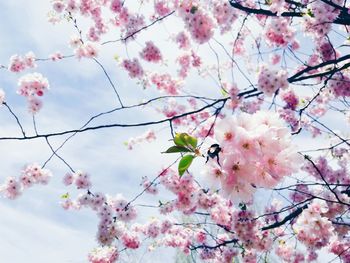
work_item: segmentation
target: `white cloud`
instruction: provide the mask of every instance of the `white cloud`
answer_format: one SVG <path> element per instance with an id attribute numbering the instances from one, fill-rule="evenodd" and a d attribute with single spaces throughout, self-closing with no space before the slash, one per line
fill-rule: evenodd
<path id="1" fill-rule="evenodd" d="M 90 234 L 84 231 L 78 231 L 48 219 L 45 217 L 44 213 L 39 215 L 33 215 L 0 203 L 1 216 L 0 217 L 0 248 L 1 262 L 28 262 L 45 263 L 49 262 L 54 263 L 75 263 L 86 262 L 86 252 L 94 246 L 94 242 Z"/>

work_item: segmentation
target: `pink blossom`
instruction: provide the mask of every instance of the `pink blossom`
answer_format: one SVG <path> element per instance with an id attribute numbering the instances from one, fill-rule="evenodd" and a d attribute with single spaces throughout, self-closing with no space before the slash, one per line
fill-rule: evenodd
<path id="1" fill-rule="evenodd" d="M 128 14 L 126 19 L 125 30 L 126 30 L 125 35 L 129 40 L 134 39 L 135 39 L 136 35 L 137 35 L 136 32 L 138 32 L 141 27 L 145 25 L 144 17 L 143 15 L 135 14 Z"/>
<path id="2" fill-rule="evenodd" d="M 151 130 L 147 130 L 146 132 L 139 136 L 130 138 L 125 144 L 126 144 L 129 150 L 131 150 L 135 147 L 134 146 L 143 142 L 146 141 L 150 143 L 154 141 L 156 138 L 155 132 L 154 131 L 150 129 Z"/>
<path id="3" fill-rule="evenodd" d="M 81 171 L 77 171 L 74 176 L 75 178 L 74 182 L 77 188 L 80 189 L 89 189 L 91 187 L 90 176 L 86 173 Z"/>
<path id="4" fill-rule="evenodd" d="M 142 181 L 142 185 L 146 192 L 152 194 L 157 194 L 158 192 L 158 190 L 154 182 L 153 184 L 147 177 L 148 176 L 144 176 Z"/>
<path id="5" fill-rule="evenodd" d="M 160 16 L 164 16 L 170 13 L 171 11 L 171 9 L 169 7 L 169 1 L 160 0 L 156 0 L 155 2 L 154 0 L 154 8 L 156 13 Z"/>
<path id="6" fill-rule="evenodd" d="M 63 2 L 61 1 L 54 1 L 52 5 L 54 10 L 58 13 L 60 13 L 64 10 L 65 6 Z"/>
<path id="7" fill-rule="evenodd" d="M 221 183 L 223 191 L 232 198 L 241 198 L 245 200 L 250 199 L 255 186 L 270 188 L 275 186 L 283 177 L 288 175 L 297 170 L 301 158 L 298 155 L 290 143 L 290 136 L 283 124 L 278 118 L 276 114 L 268 113 L 260 111 L 252 115 L 244 114 L 232 117 L 227 117 L 220 121 L 216 124 L 215 133 L 217 141 L 222 148 L 220 155 L 220 159 L 222 170 L 217 178 Z M 213 160 L 208 164 L 208 170 L 212 165 L 217 160 Z"/>
<path id="8" fill-rule="evenodd" d="M 42 107 L 43 104 L 41 100 L 37 98 L 33 97 L 32 97 L 28 99 L 28 111 L 33 114 L 35 114 L 39 112 Z"/>
<path id="9" fill-rule="evenodd" d="M 265 95 L 271 97 L 277 90 L 281 89 L 285 89 L 288 87 L 287 72 L 283 70 L 279 70 L 273 69 L 264 65 L 264 66 L 261 67 L 258 78 L 258 88 L 262 91 L 263 91 Z"/>
<path id="10" fill-rule="evenodd" d="M 137 212 L 135 208 L 127 202 L 127 201 L 122 195 L 118 195 L 110 201 L 110 203 L 115 212 L 116 212 L 117 218 L 121 220 L 122 221 L 127 222 L 132 220 L 136 218 L 137 214 Z"/>
<path id="11" fill-rule="evenodd" d="M 145 60 L 149 62 L 153 62 L 156 63 L 162 60 L 162 56 L 158 47 L 154 45 L 155 44 L 151 41 L 147 41 L 149 42 L 146 42 L 146 47 L 141 51 L 140 56 Z"/>
<path id="12" fill-rule="evenodd" d="M 190 46 L 190 40 L 186 33 L 182 31 L 180 32 L 176 35 L 175 40 L 179 46 L 179 48 L 184 49 L 188 49 Z"/>
<path id="13" fill-rule="evenodd" d="M 279 63 L 281 59 L 281 56 L 277 54 L 273 54 L 270 58 L 272 64 L 275 65 Z"/>
<path id="14" fill-rule="evenodd" d="M 135 249 L 139 248 L 140 244 L 140 242 L 138 236 L 134 233 L 125 233 L 121 238 L 122 241 L 124 246 L 131 249 Z"/>
<path id="15" fill-rule="evenodd" d="M 332 92 L 335 96 L 336 97 L 349 97 L 350 95 L 350 78 L 346 74 L 342 74 L 338 72 L 331 77 L 331 78 L 327 84 L 328 84 L 328 86 L 332 91 Z"/>
<path id="16" fill-rule="evenodd" d="M 35 184 L 47 184 L 52 176 L 51 172 L 47 169 L 42 169 L 39 165 L 34 163 L 26 166 L 22 171 L 18 179 L 14 177 L 8 177 L 3 185 L 0 186 L 0 192 L 3 192 L 4 196 L 10 199 L 14 199 L 18 197 L 23 191 L 23 190 L 32 186 Z"/>
<path id="17" fill-rule="evenodd" d="M 70 40 L 69 43 L 69 45 L 73 48 L 78 48 L 82 43 L 80 37 L 76 35 L 73 35 Z"/>
<path id="18" fill-rule="evenodd" d="M 339 9 L 332 6 L 326 3 L 320 2 L 321 3 L 315 2 L 310 2 L 308 6 L 311 15 L 307 15 L 303 16 L 304 19 L 303 23 L 304 31 L 312 35 L 316 38 L 320 38 L 325 36 L 330 31 L 332 26 L 332 22 L 337 18 L 340 11 Z"/>
<path id="19" fill-rule="evenodd" d="M 63 55 L 58 51 L 50 55 L 50 59 L 53 61 L 55 61 L 63 59 Z"/>
<path id="20" fill-rule="evenodd" d="M 151 83 L 156 85 L 157 88 L 162 91 L 170 95 L 177 95 L 179 91 L 180 85 L 180 84 L 179 80 L 172 78 L 170 74 L 166 73 L 167 74 L 161 74 L 155 73 L 151 75 Z"/>
<path id="21" fill-rule="evenodd" d="M 297 238 L 308 246 L 318 249 L 323 247 L 327 245 L 331 236 L 332 236 L 334 228 L 328 218 L 322 215 L 328 211 L 327 204 L 323 201 L 314 201 L 302 212 L 293 226 L 293 228 L 297 235 Z"/>
<path id="22" fill-rule="evenodd" d="M 268 43 L 269 44 L 273 46 L 285 46 L 291 42 L 293 41 L 294 36 L 294 32 L 290 26 L 289 27 L 290 21 L 290 20 L 286 18 L 282 18 L 278 17 L 279 18 L 270 18 L 268 23 L 266 27 L 265 33 L 266 39 Z"/>
<path id="23" fill-rule="evenodd" d="M 213 8 L 213 15 L 216 20 L 216 21 L 220 28 L 221 34 L 222 34 L 228 31 L 232 28 L 232 26 L 238 17 L 237 11 L 233 8 L 232 8 L 228 2 L 216 1 L 215 1 L 212 8 Z"/>
<path id="24" fill-rule="evenodd" d="M 88 256 L 88 259 L 90 263 L 112 263 L 116 262 L 119 256 L 118 250 L 117 247 L 111 246 L 106 246 L 102 247 L 96 248 L 91 251 Z"/>
<path id="25" fill-rule="evenodd" d="M 83 57 L 89 58 L 93 58 L 98 56 L 98 51 L 96 45 L 91 42 L 87 42 L 83 44 L 82 44 L 75 49 L 75 55 L 76 55 L 78 59 L 81 59 Z"/>
<path id="26" fill-rule="evenodd" d="M 11 56 L 10 61 L 10 65 L 9 63 L 8 69 L 13 72 L 20 72 L 28 68 L 32 68 L 36 67 L 35 60 L 36 59 L 34 53 L 32 52 L 28 52 L 24 57 L 18 56 L 20 55 L 15 55 Z"/>
<path id="27" fill-rule="evenodd" d="M 3 104 L 5 101 L 5 93 L 3 89 L 0 89 L 0 104 Z"/>
<path id="28" fill-rule="evenodd" d="M 19 182 L 18 182 L 16 178 L 12 177 L 8 177 L 6 180 L 5 184 L 1 185 L 0 190 L 4 195 L 6 197 L 10 199 L 14 199 L 21 195 L 22 191 L 22 189 Z"/>
<path id="29" fill-rule="evenodd" d="M 47 79 L 43 77 L 40 73 L 31 73 L 21 77 L 18 81 L 18 84 L 19 88 L 17 92 L 19 94 L 29 99 L 34 97 L 35 96 L 43 96 L 45 91 L 49 90 L 49 84 Z"/>
<path id="30" fill-rule="evenodd" d="M 133 78 L 137 78 L 141 79 L 144 74 L 143 68 L 142 67 L 138 60 L 139 59 L 134 58 L 133 60 L 123 60 L 122 65 L 124 69 L 128 72 L 130 77 Z"/>
<path id="31" fill-rule="evenodd" d="M 110 8 L 113 12 L 117 13 L 121 12 L 123 5 L 123 4 L 122 0 L 112 0 L 111 3 Z"/>
<path id="32" fill-rule="evenodd" d="M 180 15 L 183 19 L 185 23 L 186 28 L 190 33 L 193 39 L 200 44 L 207 42 L 212 36 L 214 32 L 213 31 L 214 24 L 212 20 L 209 15 L 205 13 L 203 9 L 199 6 L 194 5 L 184 2 L 179 5 L 179 11 L 178 9 Z"/>

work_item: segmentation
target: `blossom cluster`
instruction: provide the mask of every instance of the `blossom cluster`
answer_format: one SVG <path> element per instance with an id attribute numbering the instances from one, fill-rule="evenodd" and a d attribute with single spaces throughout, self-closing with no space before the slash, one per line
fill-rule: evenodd
<path id="1" fill-rule="evenodd" d="M 191 2 L 185 2 L 185 1 L 178 5 L 178 11 L 180 16 L 181 16 L 185 23 L 186 28 L 190 33 L 193 39 L 200 44 L 206 43 L 213 36 L 214 30 L 214 23 L 212 19 L 209 15 L 205 13 L 201 6 L 195 4 Z"/>
<path id="2" fill-rule="evenodd" d="M 323 201 L 318 202 L 313 201 L 302 213 L 298 218 L 293 227 L 297 235 L 297 238 L 308 246 L 316 249 L 324 247 L 328 242 L 333 233 L 334 228 L 328 218 L 323 216 L 328 210 L 327 204 Z"/>
<path id="3" fill-rule="evenodd" d="M 332 5 L 322 2 L 315 1 L 311 1 L 307 7 L 308 13 L 302 17 L 304 17 L 304 30 L 309 33 L 313 35 L 315 38 L 319 38 L 323 37 L 328 34 L 332 27 L 332 23 L 338 16 L 341 11 L 337 8 L 332 6 Z M 343 4 L 343 0 L 334 0 L 333 3 L 340 6 Z"/>
<path id="4" fill-rule="evenodd" d="M 340 259 L 344 262 L 349 262 L 350 260 L 350 253 L 349 249 L 350 245 L 350 241 L 349 238 L 345 237 L 343 238 L 335 238 L 331 240 L 329 248 L 329 251 L 340 257 Z"/>
<path id="5" fill-rule="evenodd" d="M 210 119 L 211 114 L 209 110 L 204 110 L 199 113 L 185 116 L 180 118 L 176 118 L 172 119 L 172 124 L 176 127 L 182 125 L 182 126 L 191 125 L 198 125 L 198 129 L 195 131 L 195 135 L 199 137 L 204 138 L 209 135 L 213 135 L 213 129 L 211 129 L 212 119 Z M 170 118 L 181 115 L 185 112 L 190 110 L 194 110 L 199 109 L 196 100 L 192 99 L 188 100 L 190 106 L 178 102 L 173 98 L 166 100 L 164 107 L 159 110 L 162 114 L 168 118 Z M 204 124 L 200 126 L 199 124 Z"/>
<path id="6" fill-rule="evenodd" d="M 126 17 L 128 17 L 127 22 L 125 26 L 125 38 L 132 39 L 136 38 L 135 37 L 135 35 L 145 23 L 143 15 L 131 14 Z"/>
<path id="7" fill-rule="evenodd" d="M 188 53 L 181 55 L 177 58 L 177 62 L 179 63 L 181 67 L 179 71 L 178 70 L 178 75 L 183 79 L 187 77 L 188 74 L 191 67 L 195 67 L 199 68 L 202 63 L 201 58 L 196 54 L 192 51 L 190 54 Z"/>
<path id="8" fill-rule="evenodd" d="M 268 65 L 263 65 L 260 69 L 258 77 L 258 88 L 267 96 L 272 96 L 277 91 L 280 89 L 285 89 L 289 86 L 287 72 L 284 70 L 279 70 L 266 66 Z"/>
<path id="9" fill-rule="evenodd" d="M 302 169 L 308 173 L 308 174 L 321 181 L 326 181 L 329 183 L 334 183 L 349 184 L 350 182 L 350 178 L 348 174 L 347 169 L 346 167 L 342 166 L 337 169 L 336 169 L 330 165 L 325 157 L 320 156 L 317 160 L 313 161 L 306 161 Z"/>
<path id="10" fill-rule="evenodd" d="M 299 103 L 299 99 L 298 97 L 293 90 L 287 90 L 283 92 L 282 92 L 281 96 L 283 101 L 286 103 L 286 104 L 284 108 L 287 109 L 296 110 L 297 107 Z"/>
<path id="11" fill-rule="evenodd" d="M 45 92 L 49 89 L 49 85 L 48 81 L 42 74 L 38 73 L 30 73 L 23 76 L 18 80 L 18 84 L 19 88 L 17 92 L 19 95 L 23 96 L 27 99 L 29 107 L 29 111 L 34 114 L 35 113 L 36 113 L 40 110 L 42 106 L 42 101 L 37 98 L 43 96 Z"/>
<path id="12" fill-rule="evenodd" d="M 249 210 L 243 210 L 241 211 L 237 210 L 234 214 L 234 229 L 240 241 L 243 242 L 244 246 L 249 249 L 255 249 L 261 251 L 269 250 L 272 246 L 273 241 L 268 231 L 260 231 L 258 230 L 261 226 L 259 221 L 253 220 L 254 216 L 253 212 Z"/>
<path id="13" fill-rule="evenodd" d="M 161 0 L 158 0 L 154 1 L 154 9 L 156 13 L 160 16 L 164 16 L 170 13 L 171 11 L 170 7 L 169 6 L 169 1 Z"/>
<path id="14" fill-rule="evenodd" d="M 51 172 L 47 169 L 43 169 L 37 164 L 30 164 L 25 167 L 21 172 L 21 174 L 19 178 L 12 177 L 8 177 L 5 183 L 0 186 L 0 190 L 4 195 L 6 197 L 10 199 L 14 199 L 18 197 L 23 191 L 23 190 L 32 186 L 35 184 L 42 184 L 46 185 L 49 181 L 52 176 Z"/>
<path id="15" fill-rule="evenodd" d="M 294 40 L 294 35 L 295 35 L 294 31 L 290 25 L 290 20 L 286 18 L 278 18 L 274 19 L 270 19 L 268 24 L 266 26 L 265 34 L 267 42 L 271 45 L 278 47 L 280 46 L 284 47 L 290 43 Z"/>
<path id="16" fill-rule="evenodd" d="M 123 60 L 122 65 L 125 70 L 126 70 L 131 78 L 137 78 L 141 79 L 143 77 L 144 73 L 143 69 L 137 58 L 132 59 L 134 60 L 127 59 Z"/>
<path id="17" fill-rule="evenodd" d="M 338 72 L 331 77 L 328 82 L 328 86 L 336 98 L 337 97 L 349 97 L 350 95 L 350 78 L 346 75 L 339 72 Z"/>
<path id="18" fill-rule="evenodd" d="M 49 56 L 52 61 L 57 61 L 63 59 L 64 56 L 63 56 L 61 52 L 57 51 L 53 53 Z"/>
<path id="19" fill-rule="evenodd" d="M 158 189 L 155 183 L 153 183 L 149 180 L 147 176 L 144 176 L 142 179 L 142 184 L 141 184 L 145 190 L 145 192 L 152 194 L 156 194 L 158 193 Z"/>
<path id="20" fill-rule="evenodd" d="M 226 117 L 218 122 L 215 127 L 215 139 L 222 149 L 220 156 L 220 166 L 217 160 L 212 159 L 206 169 L 208 174 L 212 179 L 220 182 L 223 191 L 234 199 L 239 198 L 246 200 L 250 200 L 257 187 L 271 188 L 275 186 L 282 178 L 291 174 L 297 170 L 300 163 L 300 158 L 291 144 L 291 138 L 287 129 L 276 113 L 271 113 L 260 111 L 252 115 L 243 113 L 237 116 Z"/>
<path id="21" fill-rule="evenodd" d="M 117 248 L 113 246 L 107 246 L 103 247 L 99 247 L 94 249 L 89 253 L 88 258 L 89 262 L 92 263 L 114 263 L 118 259 L 119 255 Z"/>
<path id="22" fill-rule="evenodd" d="M 219 27 L 222 34 L 228 32 L 232 27 L 232 26 L 237 19 L 238 17 L 237 11 L 229 5 L 229 3 L 225 1 L 224 2 L 219 0 L 220 1 L 214 1 L 213 6 L 213 15 Z"/>
<path id="23" fill-rule="evenodd" d="M 76 185 L 77 189 L 89 189 L 91 186 L 90 176 L 86 173 L 81 171 L 78 171 L 74 173 L 67 173 L 63 178 L 63 182 L 66 186 L 70 185 L 74 183 Z"/>
<path id="24" fill-rule="evenodd" d="M 160 51 L 158 47 L 151 41 L 147 41 L 149 42 L 146 42 L 146 47 L 141 51 L 140 55 L 145 61 L 152 62 L 156 63 L 162 60 L 162 56 Z"/>
<path id="25" fill-rule="evenodd" d="M 327 39 L 320 39 L 316 46 L 316 49 L 319 53 L 321 57 L 324 61 L 335 59 L 339 56 L 339 54 L 332 45 Z"/>
<path id="26" fill-rule="evenodd" d="M 10 62 L 8 68 L 10 71 L 15 72 L 19 72 L 23 71 L 28 68 L 34 68 L 36 67 L 35 60 L 36 58 L 34 53 L 33 52 L 29 52 L 23 57 L 18 55 L 14 55 L 10 57 Z"/>
<path id="27" fill-rule="evenodd" d="M 299 130 L 301 127 L 301 123 L 295 111 L 289 108 L 283 108 L 285 109 L 281 109 L 278 111 L 281 119 L 282 119 L 287 123 L 290 125 L 291 131 L 295 132 Z"/>
<path id="28" fill-rule="evenodd" d="M 103 193 L 98 192 L 93 194 L 89 189 L 86 193 L 82 193 L 73 201 L 68 194 L 62 196 L 63 200 L 61 203 L 62 207 L 67 210 L 69 209 L 78 210 L 82 208 L 89 208 L 96 212 L 99 219 L 98 230 L 96 235 L 98 242 L 102 245 L 111 245 L 115 238 L 119 233 L 121 231 L 116 223 L 124 222 L 128 222 L 136 218 L 137 214 L 135 207 L 133 206 L 120 194 L 114 197 L 107 196 Z M 63 182 L 66 185 L 72 184 L 75 180 L 78 189 L 90 187 L 91 185 L 89 181 L 86 181 L 86 174 L 78 171 L 74 176 L 70 173 L 65 175 Z M 130 244 L 130 236 L 122 236 L 122 238 L 129 246 L 135 246 L 132 248 L 137 248 L 134 243 Z M 78 180 L 85 180 L 84 187 L 82 187 Z M 129 235 L 131 233 L 125 232 Z"/>
<path id="29" fill-rule="evenodd" d="M 133 137 L 128 140 L 125 144 L 128 148 L 130 150 L 132 150 L 136 144 L 137 144 L 141 143 L 145 141 L 150 142 L 154 141 L 156 139 L 155 132 L 152 130 L 148 130 L 143 134 L 137 137 Z"/>
<path id="30" fill-rule="evenodd" d="M 295 247 L 290 244 L 287 244 L 285 241 L 281 240 L 280 241 L 278 245 L 275 250 L 276 255 L 278 255 L 283 261 L 284 262 L 292 263 L 293 262 L 305 262 L 305 258 L 304 253 L 295 249 Z M 312 260 L 310 260 L 306 262 L 312 262 Z"/>
<path id="31" fill-rule="evenodd" d="M 189 48 L 191 44 L 190 41 L 189 36 L 183 31 L 180 32 L 176 35 L 174 40 L 178 45 L 180 49 L 185 49 L 185 50 Z"/>
<path id="32" fill-rule="evenodd" d="M 188 174 L 183 176 L 180 178 L 176 172 L 170 170 L 166 172 L 168 173 L 163 173 L 161 178 L 159 182 L 169 190 L 177 195 L 177 199 L 171 203 L 172 209 L 169 211 L 176 209 L 181 211 L 186 214 L 190 214 L 194 212 L 196 208 L 196 197 L 194 193 L 198 190 L 198 187 L 195 185 L 193 176 Z"/>
<path id="33" fill-rule="evenodd" d="M 87 58 L 93 58 L 97 57 L 98 53 L 98 51 L 96 45 L 91 42 L 87 42 L 83 44 L 79 42 L 75 50 L 75 54 L 78 59 L 80 59 L 84 57 Z"/>
<path id="34" fill-rule="evenodd" d="M 3 89 L 0 89 L 0 105 L 4 103 L 5 101 L 5 93 Z"/>
<path id="35" fill-rule="evenodd" d="M 153 73 L 150 77 L 150 82 L 156 86 L 158 90 L 165 92 L 167 94 L 172 95 L 176 95 L 178 94 L 181 82 L 177 79 L 174 78 L 168 73 L 161 74 L 157 73 Z"/>

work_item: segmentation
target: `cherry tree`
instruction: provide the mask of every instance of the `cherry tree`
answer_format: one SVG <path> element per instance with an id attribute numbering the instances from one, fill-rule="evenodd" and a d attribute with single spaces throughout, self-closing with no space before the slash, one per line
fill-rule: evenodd
<path id="1" fill-rule="evenodd" d="M 25 199 L 26 191 L 37 184 L 49 184 L 52 176 L 59 177 L 67 190 L 56 198 L 64 210 L 88 210 L 97 215 L 96 226 L 96 248 L 86 252 L 88 262 L 109 263 L 128 260 L 128 255 L 146 247 L 148 251 L 171 247 L 192 262 L 323 262 L 350 262 L 349 211 L 350 202 L 349 147 L 350 93 L 349 56 L 350 5 L 345 0 L 268 0 L 264 1 L 208 0 L 139 0 L 54 0 L 48 18 L 53 30 L 65 24 L 75 30 L 75 34 L 60 36 L 69 46 L 67 53 L 55 51 L 50 54 L 36 54 L 31 51 L 23 54 L 15 54 L 1 65 L 2 72 L 16 76 L 17 94 L 25 98 L 22 102 L 27 104 L 26 126 L 11 103 L 13 90 L 8 87 L 0 89 L 1 114 L 9 114 L 19 134 L 0 132 L 0 143 L 38 141 L 44 142 L 50 153 L 42 163 L 26 163 L 16 176 L 4 178 L 0 188 L 1 196 L 10 199 Z M 126 134 L 134 127 L 139 135 L 129 137 L 123 148 L 132 152 L 139 147 L 157 145 L 157 174 L 135 174 L 141 185 L 134 197 L 127 192 L 104 192 L 94 186 L 99 177 L 82 169 L 65 157 L 64 149 L 70 141 L 87 133 L 98 134 L 104 130 L 119 130 Z M 45 112 L 47 94 L 56 88 L 42 72 L 48 64 L 58 64 L 68 60 L 94 63 L 108 84 L 97 89 L 108 88 L 112 103 L 107 110 L 88 116 L 74 127 L 45 127 L 44 132 L 38 122 Z M 65 168 L 66 174 L 57 174 L 57 163 L 55 159 Z M 153 216 L 149 221 L 141 217 L 145 209 Z M 131 113 L 142 117 L 135 121 L 132 117 L 120 118 Z M 120 85 L 121 74 L 128 79 L 127 85 Z M 76 111 L 84 99 L 76 97 Z M 134 98 L 124 90 L 132 86 Z M 75 148 L 84 151 L 82 145 L 76 144 Z M 143 160 L 132 160 L 134 166 Z M 113 72 L 107 65 L 113 64 Z M 148 203 L 137 203 L 147 199 Z"/>

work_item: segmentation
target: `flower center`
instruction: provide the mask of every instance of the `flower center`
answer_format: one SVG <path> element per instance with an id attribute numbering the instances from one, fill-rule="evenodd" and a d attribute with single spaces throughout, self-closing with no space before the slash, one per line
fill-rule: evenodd
<path id="1" fill-rule="evenodd" d="M 228 132 L 224 133 L 224 138 L 227 142 L 228 141 L 232 140 L 233 136 L 231 132 Z"/>

